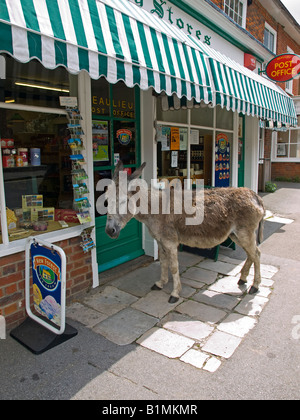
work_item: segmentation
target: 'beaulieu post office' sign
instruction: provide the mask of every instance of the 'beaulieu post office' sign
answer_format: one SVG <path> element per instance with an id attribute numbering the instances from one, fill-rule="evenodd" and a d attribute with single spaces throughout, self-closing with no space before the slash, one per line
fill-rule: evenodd
<path id="1" fill-rule="evenodd" d="M 286 82 L 294 78 L 300 74 L 300 56 L 293 54 L 283 54 L 277 56 L 268 63 L 265 72 L 269 78 L 275 81 L 280 82 Z"/>

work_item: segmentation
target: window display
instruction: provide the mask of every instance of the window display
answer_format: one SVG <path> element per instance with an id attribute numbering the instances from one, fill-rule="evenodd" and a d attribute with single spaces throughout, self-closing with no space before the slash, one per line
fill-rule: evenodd
<path id="1" fill-rule="evenodd" d="M 34 234 L 61 229 L 79 224 L 79 220 L 73 203 L 80 197 L 74 195 L 72 173 L 72 161 L 70 157 L 72 144 L 77 141 L 70 133 L 71 129 L 65 114 L 62 115 L 18 110 L 3 109 L 0 125 L 2 159 L 5 197 L 6 205 L 9 210 L 10 220 L 8 227 L 9 240 L 22 239 Z M 82 181 L 81 192 L 86 192 Z M 13 214 L 16 220 L 12 224 Z M 80 187 L 74 189 L 78 193 Z M 74 178 L 79 179 L 79 173 Z"/>

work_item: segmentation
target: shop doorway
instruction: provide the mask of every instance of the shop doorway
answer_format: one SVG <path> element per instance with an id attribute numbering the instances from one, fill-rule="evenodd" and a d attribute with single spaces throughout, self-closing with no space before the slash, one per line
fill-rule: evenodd
<path id="1" fill-rule="evenodd" d="M 239 118 L 238 140 L 238 187 L 243 187 L 244 185 L 245 171 L 245 117 L 242 115 L 240 115 Z"/>
<path id="2" fill-rule="evenodd" d="M 108 84 L 104 78 L 92 82 L 92 118 L 95 200 L 96 205 L 95 214 L 96 244 L 99 273 L 145 254 L 142 248 L 142 225 L 133 218 L 122 231 L 117 241 L 109 238 L 105 232 L 107 215 L 99 213 L 97 203 L 103 193 L 97 186 L 100 179 L 111 179 L 116 165 L 119 159 L 123 162 L 126 171 L 130 174 L 140 165 L 140 117 L 139 112 L 140 104 L 138 88 L 130 89 L 120 82 L 115 85 Z"/>

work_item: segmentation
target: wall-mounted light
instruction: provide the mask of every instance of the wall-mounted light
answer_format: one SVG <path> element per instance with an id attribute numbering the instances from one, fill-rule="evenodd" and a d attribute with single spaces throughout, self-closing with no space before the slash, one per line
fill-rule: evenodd
<path id="1" fill-rule="evenodd" d="M 65 89 L 57 88 L 48 86 L 32 84 L 30 83 L 19 82 L 15 82 L 15 85 L 20 86 L 34 88 L 47 90 L 61 92 L 65 93 L 69 93 L 69 90 Z"/>

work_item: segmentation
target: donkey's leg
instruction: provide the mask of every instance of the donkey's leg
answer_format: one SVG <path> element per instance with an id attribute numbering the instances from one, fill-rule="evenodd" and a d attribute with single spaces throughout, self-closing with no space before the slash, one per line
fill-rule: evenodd
<path id="1" fill-rule="evenodd" d="M 254 281 L 252 286 L 249 291 L 249 294 L 253 294 L 257 293 L 261 281 L 260 266 L 260 251 L 256 244 L 256 236 L 254 232 L 250 234 L 246 232 L 242 232 L 241 234 L 237 234 L 238 242 L 243 248 L 247 254 L 248 257 L 241 272 L 241 276 L 239 284 L 245 284 L 247 275 L 248 275 L 252 262 L 254 262 Z"/>
<path id="2" fill-rule="evenodd" d="M 169 303 L 176 303 L 179 299 L 180 295 L 179 294 L 181 290 L 181 284 L 179 271 L 178 254 L 178 247 L 174 244 L 172 247 L 168 249 L 169 263 L 169 267 L 173 277 L 173 290 L 169 299 Z"/>
<path id="3" fill-rule="evenodd" d="M 260 257 L 261 253 L 259 249 L 255 243 L 255 252 L 254 267 L 255 275 L 253 284 L 249 291 L 249 294 L 254 294 L 258 292 L 260 283 L 261 283 L 260 263 Z"/>
<path id="4" fill-rule="evenodd" d="M 246 284 L 247 282 L 247 277 L 249 274 L 250 269 L 253 262 L 242 243 L 237 236 L 233 233 L 229 235 L 231 240 L 244 249 L 247 254 L 247 258 L 242 268 L 239 281 L 238 280 L 238 285 L 240 285 L 241 286 Z"/>
<path id="5" fill-rule="evenodd" d="M 161 290 L 164 286 L 164 285 L 168 283 L 168 267 L 169 265 L 167 252 L 164 249 L 161 243 L 158 242 L 159 254 L 160 263 L 161 269 L 161 273 L 160 280 L 155 283 L 152 287 L 151 289 L 154 290 Z"/>

